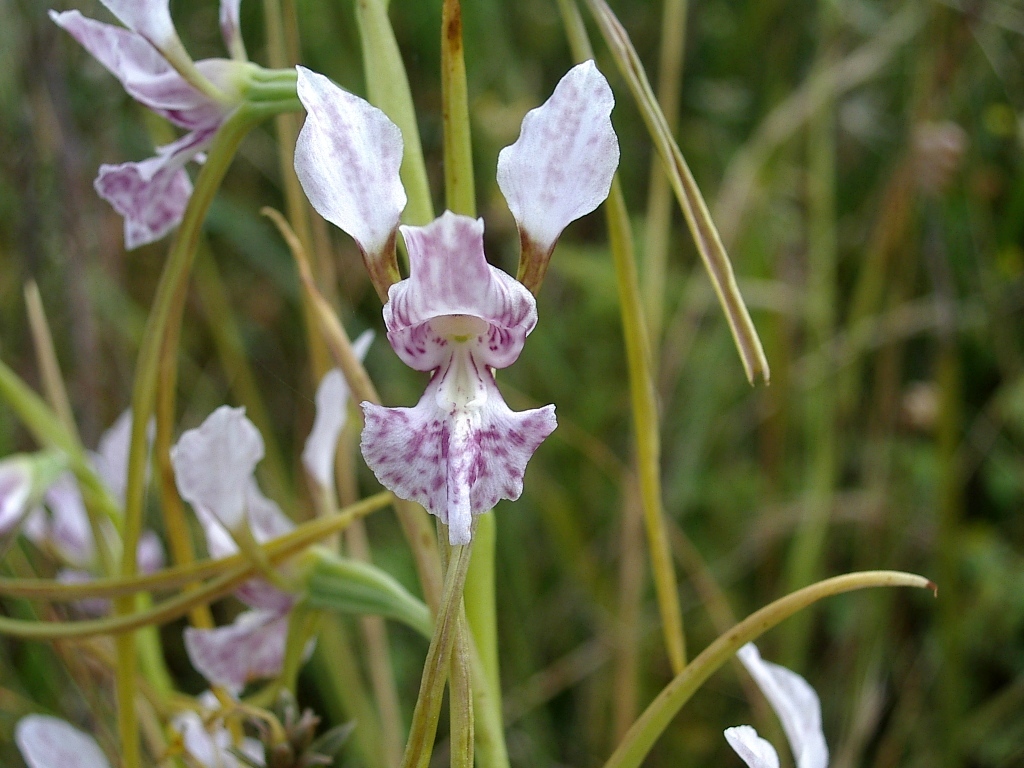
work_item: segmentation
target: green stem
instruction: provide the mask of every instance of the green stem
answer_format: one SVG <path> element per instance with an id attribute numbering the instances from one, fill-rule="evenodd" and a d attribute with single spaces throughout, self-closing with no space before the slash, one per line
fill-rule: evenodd
<path id="1" fill-rule="evenodd" d="M 686 665 L 685 638 L 673 563 L 663 518 L 660 466 L 660 431 L 647 326 L 644 319 L 629 219 L 617 174 L 604 207 L 616 277 L 627 357 L 642 505 L 655 587 L 666 648 L 674 673 L 679 673 Z M 560 7 L 574 57 L 580 61 L 593 57 L 593 51 L 577 7 L 566 0 L 560 0 Z"/>
<path id="2" fill-rule="evenodd" d="M 471 668 L 472 647 L 473 642 L 466 617 L 464 602 L 460 599 L 450 663 L 449 691 L 450 713 L 450 768 L 473 768 L 474 762 L 475 702 L 473 694 L 473 680 Z"/>
<path id="3" fill-rule="evenodd" d="M 442 12 L 441 59 L 442 115 L 444 134 L 444 160 L 445 186 L 447 207 L 454 213 L 474 216 L 476 211 L 467 87 L 462 32 L 462 20 L 459 0 L 444 0 Z"/>
<path id="4" fill-rule="evenodd" d="M 408 204 L 403 214 L 403 222 L 422 226 L 434 218 L 430 191 L 408 77 L 388 15 L 386 3 L 381 0 L 355 0 L 356 18 L 360 33 L 368 100 L 382 110 L 401 130 L 405 149 L 400 171 L 401 178 L 408 197 Z"/>
<path id="5" fill-rule="evenodd" d="M 402 764 L 402 768 L 427 768 L 430 762 L 451 654 L 456 632 L 456 623 L 460 614 L 463 592 L 471 554 L 472 543 L 453 548 L 445 577 L 444 588 L 433 635 L 424 665 L 420 688 L 411 723 L 410 734 Z"/>
<path id="6" fill-rule="evenodd" d="M 610 245 L 616 273 L 628 365 L 641 496 L 653 576 L 666 647 L 673 672 L 677 674 L 686 666 L 685 638 L 676 578 L 668 538 L 665 530 L 660 471 L 660 427 L 646 324 L 644 320 L 628 215 L 617 175 L 605 207 Z"/>
<path id="7" fill-rule="evenodd" d="M 921 576 L 893 571 L 871 571 L 847 574 L 822 581 L 781 598 L 751 615 L 715 640 L 666 686 L 630 729 L 625 737 L 603 768 L 639 768 L 655 742 L 681 708 L 708 678 L 733 656 L 738 649 L 797 612 L 826 597 L 869 587 L 910 587 L 936 589 L 934 584 Z"/>
<path id="8" fill-rule="evenodd" d="M 257 570 L 256 565 L 242 554 L 216 562 L 218 576 L 192 592 L 183 592 L 147 610 L 93 620 L 65 622 L 44 622 L 20 620 L 0 617 L 0 633 L 25 639 L 43 640 L 77 638 L 108 634 L 131 637 L 134 630 L 151 625 L 162 624 L 178 618 L 189 612 L 197 605 L 211 602 L 234 591 L 240 583 L 250 578 Z M 290 534 L 260 546 L 266 558 L 272 565 L 293 556 L 319 539 L 347 526 L 355 519 L 389 502 L 391 494 L 380 494 L 370 499 L 374 507 L 363 502 L 358 510 L 354 509 L 346 515 L 312 522 L 299 538 Z M 126 598 L 134 604 L 134 594 Z"/>
<path id="9" fill-rule="evenodd" d="M 642 281 L 646 303 L 645 309 L 652 349 L 658 349 L 663 322 L 667 263 L 671 229 L 671 189 L 660 159 L 655 155 L 651 160 L 646 218 L 644 230 L 643 265 Z M 669 129 L 674 132 L 677 128 L 687 26 L 688 0 L 666 0 L 663 7 L 662 29 L 657 90 L 657 98 Z"/>
<path id="10" fill-rule="evenodd" d="M 752 385 L 758 376 L 768 383 L 770 376 L 769 367 L 760 341 L 738 287 L 730 261 L 703 197 L 676 142 L 654 95 L 639 57 L 626 31 L 604 0 L 586 0 L 622 73 L 627 82 L 662 161 L 695 243 L 730 328 L 748 380 Z"/>
<path id="11" fill-rule="evenodd" d="M 117 577 L 101 578 L 79 584 L 65 583 L 50 579 L 0 578 L 0 595 L 62 602 L 93 598 L 109 598 L 145 592 L 159 592 L 175 590 L 189 583 L 216 576 L 235 566 L 248 562 L 246 555 L 239 553 L 220 559 L 208 560 L 173 566 L 153 574 L 126 578 Z M 346 507 L 336 514 L 301 524 L 288 533 L 261 545 L 268 559 L 273 562 L 282 557 L 282 552 L 293 552 L 317 542 L 346 528 L 352 523 L 392 503 L 393 495 L 385 491 Z"/>
<path id="12" fill-rule="evenodd" d="M 491 695 L 491 706 L 496 707 L 499 721 L 501 713 L 501 691 L 495 594 L 496 519 L 493 511 L 478 516 L 474 538 L 474 547 L 467 577 L 464 596 L 468 621 Z"/>
<path id="13" fill-rule="evenodd" d="M 125 578 L 134 575 L 136 568 L 135 552 L 142 528 L 147 458 L 146 429 L 154 408 L 161 350 L 169 321 L 175 314 L 174 299 L 182 293 L 179 287 L 187 282 L 205 215 L 241 141 L 251 128 L 266 117 L 294 108 L 297 102 L 289 101 L 254 105 L 243 105 L 229 118 L 217 133 L 198 178 L 163 272 L 149 317 L 138 360 L 132 402 L 133 419 L 126 491 L 126 505 L 122 535 L 123 551 L 120 572 Z M 141 768 L 136 712 L 134 706 L 137 662 L 133 636 L 129 633 L 117 637 L 117 682 L 118 722 L 125 768 Z M 115 615 L 123 616 L 134 611 L 134 598 L 117 598 L 114 605 Z"/>

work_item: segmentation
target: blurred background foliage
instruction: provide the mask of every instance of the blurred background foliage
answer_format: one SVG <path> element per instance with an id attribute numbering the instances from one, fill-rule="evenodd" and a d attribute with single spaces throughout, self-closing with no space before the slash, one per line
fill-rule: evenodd
<path id="1" fill-rule="evenodd" d="M 1011 0 L 693 0 L 688 8 L 677 137 L 720 227 L 774 371 L 771 386 L 749 387 L 678 209 L 672 213 L 666 273 L 646 270 L 651 144 L 614 62 L 592 27 L 600 65 L 616 91 L 623 180 L 640 256 L 662 408 L 664 489 L 691 648 L 698 650 L 733 621 L 804 582 L 854 569 L 895 568 L 923 573 L 940 584 L 939 598 L 875 591 L 831 599 L 761 639 L 762 653 L 804 674 L 821 695 L 833 766 L 1024 766 L 1024 247 L 1024 11 Z M 517 365 L 500 377 L 512 407 L 556 402 L 561 426 L 532 462 L 522 501 L 498 506 L 498 607 L 510 756 L 515 766 L 600 765 L 629 723 L 670 678 L 649 577 L 633 476 L 629 400 L 614 277 L 600 213 L 573 225 L 561 241 L 539 300 L 540 322 Z M 97 165 L 141 158 L 173 134 L 133 101 L 99 65 L 48 20 L 42 0 L 0 0 L 0 356 L 32 384 L 40 381 L 25 316 L 23 283 L 38 281 L 84 441 L 89 446 L 126 406 L 144 318 L 168 246 L 166 241 L 125 253 L 120 219 L 91 189 Z M 221 402 L 257 404 L 247 386 L 249 372 L 267 414 L 261 426 L 285 460 L 263 486 L 297 519 L 311 514 L 296 456 L 311 422 L 313 386 L 293 264 L 259 206 L 284 207 L 272 123 L 249 136 L 211 212 L 184 329 L 179 401 L 181 429 L 195 425 Z M 463 10 L 478 200 L 491 262 L 513 271 L 518 248 L 514 224 L 494 181 L 497 150 L 515 140 L 523 113 L 543 100 L 571 61 L 556 5 L 548 0 L 466 0 Z M 0 640 L 0 763 L 19 765 L 8 744 L 16 718 L 39 705 L 72 715 L 110 710 L 109 676 L 74 659 L 74 648 Z M 728 668 L 711 680 L 669 727 L 647 762 L 651 766 L 739 765 L 720 734 L 724 727 L 750 721 L 782 743 L 758 696 L 746 700 L 741 678 Z M 412 84 L 436 206 L 443 204 L 439 72 L 440 0 L 391 0 L 391 15 Z M 304 63 L 363 93 L 358 32 L 349 0 L 298 0 Z M 350 240 L 331 232 L 338 310 L 350 334 L 381 326 L 380 307 Z M 655 82 L 664 23 L 660 2 L 612 2 Z M 214 0 L 173 0 L 172 13 L 193 57 L 221 55 Z M 380 340 L 367 361 L 386 403 L 410 405 L 424 384 Z M 393 518 L 379 514 L 368 522 L 376 560 L 412 586 L 415 574 Z M 425 644 L 395 628 L 394 659 L 404 706 L 413 706 Z M 172 669 L 189 691 L 203 686 L 180 650 L 180 623 L 163 629 Z M 260 2 L 242 5 L 244 38 L 254 60 L 266 61 Z M 0 455 L 33 447 L 9 408 L 0 406 Z M 307 678 L 305 695 L 331 719 L 339 717 Z M 96 0 L 60 6 L 108 19 Z M 362 467 L 363 489 L 377 487 Z"/>

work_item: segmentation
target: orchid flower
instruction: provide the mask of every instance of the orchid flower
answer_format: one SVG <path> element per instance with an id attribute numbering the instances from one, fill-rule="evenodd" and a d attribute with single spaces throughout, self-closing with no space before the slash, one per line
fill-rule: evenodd
<path id="1" fill-rule="evenodd" d="M 179 139 L 158 149 L 155 156 L 144 161 L 101 166 L 94 187 L 124 218 L 125 246 L 130 249 L 161 239 L 181 221 L 193 187 L 184 167 L 191 160 L 199 161 L 222 123 L 242 102 L 242 90 L 249 72 L 255 67 L 246 61 L 239 30 L 239 0 L 221 0 L 221 29 L 233 59 L 208 59 L 193 63 L 181 44 L 169 15 L 169 0 L 102 0 L 103 4 L 126 26 L 121 27 L 89 19 L 77 11 L 49 12 L 53 21 L 68 32 L 120 81 L 128 94 L 140 103 L 188 132 Z"/>
<path id="2" fill-rule="evenodd" d="M 110 763 L 93 737 L 61 719 L 45 715 L 32 714 L 22 718 L 15 727 L 15 741 L 28 768 L 110 768 Z M 182 746 L 190 759 L 189 764 L 207 768 L 241 768 L 241 764 L 231 750 L 233 743 L 230 733 L 219 720 L 207 726 L 199 713 L 189 710 L 176 715 L 172 721 L 172 726 L 181 736 Z M 252 738 L 243 738 L 238 747 L 255 765 L 264 765 L 264 750 L 261 743 Z M 206 713 L 214 711 L 219 705 L 215 697 L 207 691 L 198 698 Z"/>
<path id="3" fill-rule="evenodd" d="M 264 444 L 258 429 L 245 416 L 244 409 L 222 406 L 213 412 L 198 428 L 185 432 L 172 449 L 171 457 L 179 492 L 193 507 L 205 533 L 209 555 L 218 559 L 238 552 L 236 537 L 249 537 L 258 544 L 287 533 L 295 527 L 275 503 L 262 494 L 253 476 L 256 465 L 264 456 Z M 251 680 L 277 675 L 284 660 L 289 614 L 296 598 L 292 595 L 259 578 L 246 581 L 234 594 L 252 609 L 239 615 L 231 625 L 209 629 L 187 628 L 184 634 L 186 649 L 194 667 L 210 681 L 237 692 Z"/>
<path id="4" fill-rule="evenodd" d="M 172 449 L 171 457 L 179 492 L 193 507 L 205 533 L 209 555 L 218 559 L 238 552 L 235 536 L 249 536 L 259 544 L 290 531 L 294 526 L 273 501 L 263 496 L 253 476 L 256 465 L 264 456 L 264 444 L 257 428 L 245 416 L 244 409 L 222 406 L 212 413 L 198 428 L 185 432 Z M 210 681 L 239 692 L 250 679 L 276 675 L 283 663 L 289 612 L 296 598 L 261 579 L 250 579 L 235 594 L 253 610 L 243 613 L 230 625 L 213 629 L 187 628 L 184 635 L 186 648 L 194 667 Z"/>
<path id="5" fill-rule="evenodd" d="M 58 718 L 33 714 L 20 719 L 15 729 L 15 741 L 28 768 L 110 768 L 110 763 L 93 737 Z"/>
<path id="6" fill-rule="evenodd" d="M 243 408 L 220 407 L 199 427 L 184 433 L 170 454 L 180 494 L 192 505 L 203 528 L 210 557 L 223 558 L 238 551 L 235 535 L 243 534 L 260 544 L 295 528 L 275 502 L 263 496 L 252 474 L 264 454 L 264 444 L 258 429 L 246 418 Z M 234 594 L 252 609 L 239 615 L 231 625 L 210 629 L 187 628 L 183 636 L 192 665 L 211 682 L 239 692 L 252 679 L 271 677 L 281 672 L 286 646 L 289 614 L 297 598 L 262 579 L 249 579 Z M 328 488 L 333 484 L 333 465 L 338 437 L 345 424 L 348 388 L 340 371 L 334 369 L 324 376 L 315 396 L 317 409 L 314 424 L 303 452 L 303 461 L 309 473 L 321 487 Z M 365 355 L 374 335 L 367 330 L 352 345 L 360 360 Z"/>
<path id="7" fill-rule="evenodd" d="M 556 425 L 553 405 L 516 414 L 507 407 L 496 385 L 493 371 L 513 364 L 537 321 L 536 303 L 528 288 L 487 263 L 483 250 L 483 221 L 447 212 L 427 226 L 398 226 L 407 199 L 399 177 L 403 146 L 401 132 L 379 109 L 337 87 L 327 78 L 299 67 L 297 91 L 308 115 L 296 145 L 295 169 L 313 207 L 357 242 L 378 293 L 388 293 L 383 315 L 391 346 L 407 366 L 433 374 L 425 392 L 415 408 L 387 408 L 363 402 L 365 421 L 361 444 L 363 456 L 379 480 L 400 497 L 419 502 L 448 526 L 452 545 L 469 543 L 475 516 L 492 508 L 500 498 L 518 499 L 527 462 Z M 499 155 L 498 180 L 520 229 L 522 243 L 546 261 L 565 225 L 596 208 L 607 195 L 618 160 L 618 144 L 609 118 L 613 101 L 609 85 L 591 60 L 571 69 L 546 104 L 526 115 L 519 140 Z M 400 230 L 409 253 L 410 277 L 397 283 L 396 237 Z"/>
<path id="8" fill-rule="evenodd" d="M 803 677 L 784 667 L 763 660 L 754 644 L 746 644 L 736 654 L 766 697 L 782 723 L 794 757 L 796 768 L 828 768 L 828 751 L 822 729 L 820 701 L 816 693 Z M 731 746 L 750 768 L 779 768 L 779 758 L 773 746 L 759 735 L 751 726 L 744 725 L 726 729 L 725 736 Z"/>
<path id="9" fill-rule="evenodd" d="M 65 471 L 49 484 L 43 495 L 43 506 L 34 508 L 25 518 L 21 532 L 37 546 L 48 552 L 64 566 L 56 574 L 59 580 L 69 583 L 82 583 L 92 579 L 97 570 L 97 543 L 77 481 L 71 473 Z M 96 452 L 89 454 L 95 470 L 114 498 L 122 505 L 128 465 L 128 444 L 131 428 L 131 412 L 126 410 L 101 437 Z M 146 574 L 159 570 L 165 562 L 164 550 L 159 538 L 152 530 L 146 530 L 141 533 L 136 553 L 139 572 Z M 98 531 L 112 552 L 118 552 L 121 542 L 111 520 L 102 520 Z M 109 611 L 109 601 L 101 599 L 76 601 L 76 605 L 84 614 L 101 615 Z"/>
<path id="10" fill-rule="evenodd" d="M 27 509 L 33 486 L 33 472 L 31 460 L 23 456 L 13 456 L 0 461 L 0 537 L 6 534 L 19 525 Z"/>

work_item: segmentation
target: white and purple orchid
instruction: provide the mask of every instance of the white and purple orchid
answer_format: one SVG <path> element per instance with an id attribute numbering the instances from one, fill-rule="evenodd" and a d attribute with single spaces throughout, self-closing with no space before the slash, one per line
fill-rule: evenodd
<path id="1" fill-rule="evenodd" d="M 111 764 L 93 737 L 61 719 L 46 715 L 33 714 L 22 718 L 15 727 L 15 742 L 28 768 L 110 768 Z M 171 725 L 181 738 L 181 748 L 188 757 L 188 765 L 203 768 L 241 768 L 242 764 L 232 752 L 234 742 L 229 731 L 219 719 L 205 717 L 219 709 L 219 702 L 207 691 L 198 698 L 204 714 L 191 710 L 182 711 L 172 719 Z M 254 765 L 264 765 L 265 756 L 263 744 L 251 738 L 242 738 L 237 747 Z"/>
<path id="2" fill-rule="evenodd" d="M 29 715 L 19 720 L 15 728 L 15 741 L 28 768 L 110 768 L 110 763 L 93 737 L 61 719 L 45 715 Z"/>
<path id="3" fill-rule="evenodd" d="M 816 693 L 803 677 L 784 667 L 763 660 L 756 646 L 748 643 L 737 651 L 737 656 L 751 675 L 778 716 L 790 745 L 797 768 L 827 768 L 829 755 L 822 728 L 820 701 Z M 745 725 L 725 729 L 725 738 L 749 768 L 779 768 L 779 758 L 773 746 L 758 735 L 753 727 Z"/>
<path id="4" fill-rule="evenodd" d="M 252 473 L 264 454 L 264 444 L 259 431 L 245 415 L 244 409 L 222 406 L 213 412 L 200 427 L 185 432 L 172 449 L 171 456 L 180 495 L 194 508 L 206 536 L 208 554 L 217 559 L 238 552 L 237 536 L 261 543 L 291 531 L 294 526 L 275 503 L 262 494 Z M 211 682 L 238 693 L 250 680 L 277 675 L 284 660 L 289 614 L 296 597 L 260 579 L 251 579 L 243 584 L 234 594 L 252 609 L 239 615 L 231 625 L 210 629 L 186 628 L 184 636 L 186 649 L 195 668 Z"/>
<path id="5" fill-rule="evenodd" d="M 78 482 L 71 472 L 63 471 L 37 488 L 42 505 L 33 504 L 21 522 L 21 532 L 62 566 L 57 573 L 58 580 L 70 583 L 82 583 L 93 579 L 99 567 L 97 544 Z M 96 451 L 89 454 L 96 472 L 114 499 L 122 505 L 127 472 L 128 448 L 131 426 L 131 413 L 126 411 L 101 437 Z M 159 538 L 152 530 L 144 530 L 140 538 L 136 554 L 139 572 L 152 573 L 161 568 L 165 561 L 164 550 Z M 120 540 L 113 521 L 104 518 L 97 529 L 110 551 L 118 556 L 120 549 Z M 75 605 L 82 612 L 91 615 L 101 615 L 109 611 L 109 601 L 102 599 L 77 600 Z"/>
<path id="6" fill-rule="evenodd" d="M 419 502 L 449 527 L 449 541 L 456 546 L 471 541 L 474 516 L 491 509 L 501 498 L 515 500 L 521 494 L 526 463 L 556 425 L 553 405 L 516 414 L 507 407 L 496 385 L 493 371 L 513 364 L 537 321 L 535 298 L 525 286 L 487 263 L 483 250 L 483 221 L 447 212 L 427 226 L 398 226 L 407 199 L 399 177 L 403 148 L 401 132 L 378 108 L 338 87 L 323 76 L 299 67 L 298 94 L 308 114 L 296 147 L 295 170 L 314 208 L 357 241 L 377 291 L 387 298 L 383 314 L 392 348 L 409 367 L 433 374 L 425 392 L 415 408 L 387 408 L 363 402 L 365 421 L 361 445 L 364 458 L 379 480 L 400 497 Z M 526 115 L 519 140 L 499 155 L 498 181 L 519 227 L 525 255 L 544 261 L 526 270 L 542 276 L 559 235 L 570 222 L 594 210 L 607 195 L 620 155 L 610 116 L 613 100 L 609 85 L 591 60 L 569 70 L 546 104 Z M 410 277 L 400 282 L 394 248 L 399 230 L 409 251 Z"/>
<path id="7" fill-rule="evenodd" d="M 102 0 L 103 4 L 126 26 L 118 27 L 85 17 L 77 11 L 50 12 L 52 20 L 68 32 L 120 81 L 128 94 L 140 103 L 188 132 L 179 139 L 158 149 L 154 157 L 138 162 L 101 166 L 94 184 L 97 191 L 124 219 L 125 245 L 129 250 L 164 237 L 181 221 L 193 187 L 184 166 L 191 160 L 199 161 L 222 123 L 242 102 L 242 88 L 247 72 L 255 67 L 246 61 L 239 28 L 239 0 L 222 0 L 220 13 L 222 34 L 233 59 L 208 59 L 193 63 L 181 44 L 169 15 L 169 0 Z"/>

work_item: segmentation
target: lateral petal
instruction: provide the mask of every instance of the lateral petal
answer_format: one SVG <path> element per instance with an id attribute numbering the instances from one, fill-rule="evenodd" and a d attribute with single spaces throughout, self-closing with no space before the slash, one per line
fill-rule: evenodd
<path id="1" fill-rule="evenodd" d="M 26 525 L 23 532 L 39 546 L 49 546 L 62 561 L 76 568 L 87 569 L 92 566 L 95 556 L 95 544 L 87 512 L 77 483 L 72 474 L 64 473 L 51 485 L 44 497 L 46 505 L 50 511 L 50 518 L 42 517 L 43 526 Z"/>
<path id="2" fill-rule="evenodd" d="M 50 716 L 33 714 L 22 718 L 15 727 L 15 740 L 28 768 L 110 768 L 110 764 L 94 739 L 89 735 L 60 719 Z"/>
<path id="3" fill-rule="evenodd" d="M 791 747 L 797 768 L 828 768 L 828 750 L 822 728 L 820 700 L 814 690 L 803 677 L 785 667 L 764 661 L 755 645 L 749 643 L 737 651 L 737 656 L 757 683 L 779 718 Z"/>
<path id="4" fill-rule="evenodd" d="M 205 148 L 213 138 L 215 128 L 190 133 L 171 144 L 159 149 L 157 156 L 138 162 L 129 162 L 118 165 L 102 165 L 94 184 L 96 190 L 125 220 L 125 246 L 130 249 L 158 240 L 167 234 L 180 223 L 192 192 L 192 184 L 182 166 Z"/>
<path id="5" fill-rule="evenodd" d="M 240 23 L 240 0 L 221 0 L 220 5 L 219 21 L 223 39 L 228 50 L 235 60 L 247 60 L 244 44 L 241 36 Z"/>
<path id="6" fill-rule="evenodd" d="M 255 610 L 240 614 L 231 625 L 210 629 L 185 628 L 184 633 L 185 646 L 193 667 L 212 683 L 222 685 L 236 693 L 252 680 L 276 676 L 280 671 L 283 663 L 288 627 L 288 614 L 274 611 Z"/>
<path id="7" fill-rule="evenodd" d="M 607 82 L 592 60 L 575 66 L 561 79 L 550 98 L 540 107 L 530 111 L 524 118 L 517 142 L 499 152 L 497 171 L 498 184 L 518 225 L 522 239 L 531 241 L 540 252 L 549 255 L 562 231 L 569 223 L 594 210 L 608 195 L 611 182 L 619 161 L 619 146 L 610 119 L 614 98 Z"/>
<path id="8" fill-rule="evenodd" d="M 178 37 L 169 12 L 169 0 L 101 0 L 104 6 L 127 27 L 142 36 L 159 49 Z"/>
<path id="9" fill-rule="evenodd" d="M 407 199 L 399 175 L 404 147 L 400 130 L 383 112 L 362 99 L 340 88 L 324 76 L 298 66 L 297 94 L 308 114 L 298 138 L 295 151 L 295 170 L 310 202 L 321 215 L 351 236 L 359 246 L 373 278 L 389 271 L 394 259 L 394 237 Z"/>
<path id="10" fill-rule="evenodd" d="M 315 395 L 316 412 L 313 425 L 303 451 L 302 460 L 307 471 L 322 488 L 331 487 L 334 475 L 334 461 L 338 440 L 347 420 L 347 407 L 349 395 L 349 388 L 340 369 L 335 368 L 324 375 Z M 364 358 L 375 334 L 369 329 L 359 336 L 353 344 L 353 350 L 360 361 Z"/>
<path id="11" fill-rule="evenodd" d="M 724 734 L 728 742 L 749 768 L 779 768 L 780 763 L 777 753 L 771 743 L 759 736 L 754 728 L 748 725 L 743 725 L 725 729 Z"/>
<path id="12" fill-rule="evenodd" d="M 221 107 L 186 81 L 145 37 L 130 30 L 91 19 L 74 10 L 61 13 L 50 11 L 51 19 L 70 34 L 95 58 L 121 82 L 127 93 L 145 106 L 163 115 L 181 127 L 190 128 L 210 121 L 210 116 L 221 112 Z"/>
<path id="13" fill-rule="evenodd" d="M 221 406 L 208 417 L 200 427 L 185 432 L 170 452 L 179 491 L 182 497 L 196 508 L 204 508 L 229 530 L 236 530 L 243 522 L 247 500 L 247 489 L 256 465 L 264 456 L 264 444 L 258 429 L 245 417 L 245 409 Z"/>

